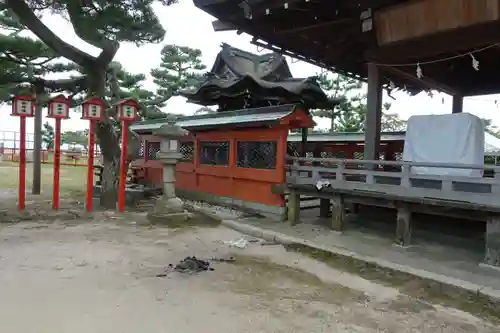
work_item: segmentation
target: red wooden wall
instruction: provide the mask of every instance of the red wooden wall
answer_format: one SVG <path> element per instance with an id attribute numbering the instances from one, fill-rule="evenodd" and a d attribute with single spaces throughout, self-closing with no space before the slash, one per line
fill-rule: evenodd
<path id="1" fill-rule="evenodd" d="M 241 200 L 273 206 L 284 206 L 283 196 L 272 194 L 271 189 L 272 185 L 282 184 L 285 180 L 285 171 L 284 167 L 288 127 L 279 126 L 274 128 L 260 129 L 232 130 L 196 133 L 193 140 L 194 144 L 193 158 L 192 162 L 181 162 L 177 164 L 176 181 L 176 187 L 180 189 L 207 193 L 222 197 L 236 198 Z M 237 166 L 237 143 L 241 142 L 276 142 L 276 169 L 265 169 L 243 168 Z M 229 160 L 227 166 L 217 165 L 205 165 L 200 162 L 200 145 L 204 142 L 229 142 Z"/>

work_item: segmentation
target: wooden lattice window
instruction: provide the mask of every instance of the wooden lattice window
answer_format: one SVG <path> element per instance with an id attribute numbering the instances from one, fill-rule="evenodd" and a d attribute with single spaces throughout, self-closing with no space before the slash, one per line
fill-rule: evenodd
<path id="1" fill-rule="evenodd" d="M 181 160 L 181 162 L 193 162 L 194 156 L 194 142 L 190 141 L 182 141 L 184 142 L 180 142 L 179 151 L 182 155 Z"/>
<path id="2" fill-rule="evenodd" d="M 276 169 L 276 161 L 277 143 L 272 141 L 263 142 L 257 141 L 242 141 L 237 143 L 237 167 L 242 168 L 267 169 Z"/>
<path id="3" fill-rule="evenodd" d="M 212 165 L 229 166 L 229 151 L 230 143 L 226 141 L 200 141 L 200 164 L 208 165 Z"/>

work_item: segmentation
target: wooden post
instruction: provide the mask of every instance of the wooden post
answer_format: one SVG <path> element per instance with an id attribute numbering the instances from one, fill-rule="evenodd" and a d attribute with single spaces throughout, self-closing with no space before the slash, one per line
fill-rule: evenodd
<path id="1" fill-rule="evenodd" d="M 52 205 L 53 209 L 59 209 L 60 185 L 60 170 L 61 148 L 61 119 L 56 117 L 55 122 L 55 126 L 54 147 L 54 153 L 53 176 L 53 196 Z"/>
<path id="2" fill-rule="evenodd" d="M 452 112 L 453 114 L 458 113 L 462 113 L 463 111 L 463 96 L 458 95 L 454 95 L 453 97 L 452 104 Z"/>
<path id="3" fill-rule="evenodd" d="M 345 224 L 345 208 L 344 199 L 340 196 L 335 196 L 332 200 L 332 216 L 331 227 L 333 230 L 340 231 L 344 230 Z"/>
<path id="4" fill-rule="evenodd" d="M 20 211 L 25 209 L 26 192 L 25 187 L 26 189 L 26 117 L 21 115 L 20 120 L 20 137 L 19 170 L 18 201 L 18 208 Z"/>
<path id="5" fill-rule="evenodd" d="M 94 183 L 93 179 L 94 173 L 95 148 L 95 125 L 96 121 L 92 119 L 89 122 L 88 146 L 87 179 L 86 205 L 87 212 L 92 212 L 93 208 L 93 195 Z"/>
<path id="6" fill-rule="evenodd" d="M 486 243 L 485 260 L 485 264 L 497 267 L 500 267 L 500 216 L 492 216 L 487 220 L 486 231 Z"/>
<path id="7" fill-rule="evenodd" d="M 291 225 L 295 225 L 299 222 L 300 218 L 300 196 L 295 190 L 291 189 L 290 188 L 290 192 L 288 196 L 288 219 Z"/>
<path id="8" fill-rule="evenodd" d="M 41 194 L 41 167 L 42 159 L 41 161 L 42 138 L 42 106 L 40 100 L 44 92 L 44 88 L 37 85 L 35 99 L 36 97 L 34 120 L 34 140 L 33 163 L 32 193 L 32 194 L 37 195 Z"/>
<path id="9" fill-rule="evenodd" d="M 368 64 L 368 81 L 367 104 L 367 109 L 368 107 L 365 123 L 365 142 L 363 159 L 368 160 L 379 160 L 378 152 L 380 147 L 380 134 L 381 126 L 382 104 L 382 87 L 380 77 L 380 69 L 374 64 Z M 373 169 L 377 166 L 370 165 L 366 167 Z"/>
<path id="10" fill-rule="evenodd" d="M 409 246 L 411 241 L 411 210 L 408 204 L 402 204 L 397 210 L 397 217 L 396 240 L 396 244 L 402 246 Z"/>
<path id="11" fill-rule="evenodd" d="M 120 173 L 119 177 L 118 200 L 118 209 L 121 213 L 125 211 L 126 197 L 126 184 L 127 162 L 128 136 L 129 126 L 129 121 L 125 120 L 122 123 L 122 137 L 121 141 L 122 145 L 120 159 Z M 147 154 L 147 147 L 145 147 L 145 154 Z"/>

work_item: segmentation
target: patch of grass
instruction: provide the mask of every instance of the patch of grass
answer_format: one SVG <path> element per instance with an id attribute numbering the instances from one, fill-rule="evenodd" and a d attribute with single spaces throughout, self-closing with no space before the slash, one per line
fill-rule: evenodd
<path id="1" fill-rule="evenodd" d="M 87 168 L 79 166 L 61 166 L 60 173 L 60 185 L 61 197 L 80 198 L 84 198 L 86 191 L 86 184 Z M 7 190 L 18 190 L 19 172 L 19 164 L 11 162 L 3 162 L 0 166 L 0 189 Z M 42 185 L 42 194 L 45 195 L 50 196 L 52 192 L 53 178 L 53 165 L 43 164 L 41 169 L 42 177 L 41 181 Z M 27 190 L 31 189 L 33 176 L 33 166 L 30 162 L 27 166 L 26 174 L 27 178 L 26 185 Z"/>
<path id="2" fill-rule="evenodd" d="M 315 275 L 301 269 L 275 263 L 265 258 L 259 257 L 240 255 L 233 255 L 235 260 L 228 263 L 238 267 L 242 270 L 242 274 L 231 274 L 226 281 L 231 289 L 243 294 L 258 294 L 267 299 L 286 299 L 314 301 L 340 305 L 350 301 L 362 302 L 366 301 L 366 296 L 362 292 L 337 284 L 329 284 L 324 282 Z"/>
<path id="3" fill-rule="evenodd" d="M 408 273 L 393 270 L 360 260 L 299 244 L 284 245 L 288 251 L 293 251 L 302 253 L 317 260 L 325 263 L 336 269 L 342 270 L 359 276 L 370 281 L 374 281 L 387 286 L 398 288 L 402 293 L 414 298 L 420 300 L 458 309 L 491 321 L 500 325 L 500 300 L 492 299 L 485 295 L 466 291 L 460 288 L 417 277 Z"/>

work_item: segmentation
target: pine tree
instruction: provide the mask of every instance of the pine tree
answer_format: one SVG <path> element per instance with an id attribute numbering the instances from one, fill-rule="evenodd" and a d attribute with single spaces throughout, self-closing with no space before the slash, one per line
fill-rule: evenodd
<path id="1" fill-rule="evenodd" d="M 191 89 L 199 85 L 206 67 L 201 60 L 202 52 L 198 49 L 193 49 L 185 46 L 169 45 L 165 45 L 161 52 L 161 60 L 160 67 L 150 71 L 154 82 L 158 87 L 157 92 L 159 96 L 163 97 L 165 102 L 169 99 L 177 94 L 179 90 L 187 89 Z"/>
<path id="2" fill-rule="evenodd" d="M 359 127 L 356 121 L 360 122 L 362 117 L 358 114 L 355 114 L 356 110 L 360 105 L 362 97 L 361 94 L 362 85 L 360 81 L 337 74 L 329 75 L 326 73 L 322 73 L 318 75 L 318 82 L 323 90 L 327 93 L 330 99 L 340 100 L 341 102 L 332 109 L 326 110 L 313 110 L 312 112 L 313 116 L 330 119 L 330 132 L 336 131 L 336 120 L 343 119 L 339 121 L 347 126 L 343 129 L 355 128 Z"/>
<path id="3" fill-rule="evenodd" d="M 341 101 L 334 109 L 328 110 L 315 110 L 312 112 L 313 116 L 328 118 L 330 122 L 329 132 L 364 132 L 367 109 L 366 100 L 366 93 L 361 82 L 338 74 L 328 75 L 323 73 L 318 76 L 318 82 L 322 88 L 328 93 L 330 98 L 340 99 Z M 382 108 L 381 131 L 404 131 L 406 128 L 406 121 L 401 119 L 397 113 L 388 113 L 391 107 L 391 103 L 383 103 Z"/>
<path id="4" fill-rule="evenodd" d="M 76 93 L 84 91 L 87 96 L 98 96 L 106 100 L 108 106 L 117 100 L 106 99 L 106 79 L 109 73 L 110 64 L 115 56 L 121 42 L 131 42 L 137 44 L 162 42 L 165 32 L 153 10 L 153 4 L 170 5 L 176 2 L 175 0 L 120 0 L 114 1 L 94 0 L 72 1 L 54 0 L 49 2 L 45 0 L 4 0 L 0 5 L 0 9 L 9 21 L 13 21 L 24 29 L 28 29 L 55 55 L 65 58 L 80 68 L 83 74 L 63 80 L 49 81 L 35 75 L 23 77 L 23 83 L 34 81 L 45 88 Z M 101 198 L 101 204 L 107 207 L 115 207 L 119 170 L 120 144 L 119 129 L 111 119 L 105 118 L 96 128 L 104 164 Z M 71 23 L 76 34 L 80 39 L 101 50 L 97 57 L 87 53 L 60 39 L 40 21 L 40 16 L 44 11 L 63 16 Z M 5 80 L 7 76 L 12 77 L 7 64 L 3 61 L 0 65 L 4 80 L 1 84 L 18 84 L 13 79 Z"/>

